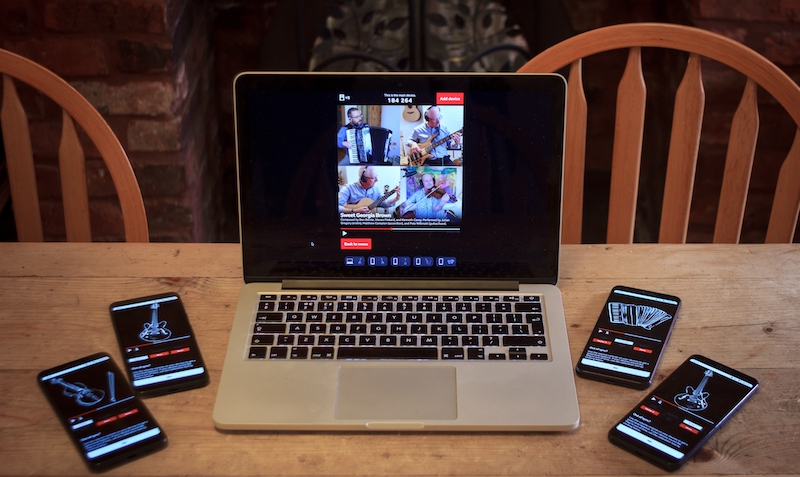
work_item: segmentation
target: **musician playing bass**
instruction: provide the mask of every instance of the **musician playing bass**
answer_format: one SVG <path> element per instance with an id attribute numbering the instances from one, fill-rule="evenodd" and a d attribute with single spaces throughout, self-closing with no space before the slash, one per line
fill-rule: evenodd
<path id="1" fill-rule="evenodd" d="M 374 187 L 378 181 L 377 168 L 370 166 L 363 166 L 359 168 L 359 177 L 357 181 L 342 186 L 339 192 L 338 200 L 339 210 L 339 214 L 350 214 L 359 213 L 366 214 L 372 212 L 375 207 L 379 208 L 388 209 L 392 208 L 399 198 L 399 187 L 393 189 L 391 194 L 382 194 L 378 187 Z M 394 199 L 389 199 L 389 195 L 394 195 Z M 354 206 L 359 203 L 364 204 L 360 206 Z"/>
<path id="2" fill-rule="evenodd" d="M 438 106 L 431 106 L 424 114 L 425 122 L 414 129 L 409 140 L 406 145 L 411 153 L 417 154 L 421 152 L 420 143 L 424 143 L 433 136 L 433 141 L 437 141 L 445 138 L 451 135 L 446 126 L 441 124 L 441 112 Z M 446 141 L 436 147 L 430 152 L 433 155 L 425 160 L 424 165 L 455 166 L 448 153 L 448 149 L 460 149 L 461 141 L 461 133 L 456 132 Z"/>
<path id="3" fill-rule="evenodd" d="M 447 212 L 444 207 L 450 200 L 450 196 L 442 184 L 437 184 L 433 175 L 429 173 L 424 173 L 421 178 L 422 188 L 416 192 L 398 207 L 399 216 L 403 217 L 408 212 L 413 212 L 415 218 L 428 219 L 442 219 L 448 217 Z"/>

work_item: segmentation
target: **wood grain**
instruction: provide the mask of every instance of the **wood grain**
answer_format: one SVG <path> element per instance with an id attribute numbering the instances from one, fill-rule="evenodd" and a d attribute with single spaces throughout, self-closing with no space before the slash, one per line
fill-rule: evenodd
<path id="1" fill-rule="evenodd" d="M 35 376 L 40 370 L 97 351 L 108 351 L 118 362 L 120 358 L 106 307 L 113 301 L 151 293 L 174 291 L 181 293 L 211 374 L 211 384 L 205 388 L 146 400 L 148 406 L 169 435 L 170 443 L 166 450 L 110 471 L 108 475 L 452 475 L 488 476 L 567 475 L 604 476 L 663 474 L 658 469 L 610 445 L 605 432 L 646 393 L 576 378 L 582 421 L 578 431 L 566 433 L 450 433 L 220 432 L 214 428 L 211 416 L 239 289 L 242 284 L 238 244 L 155 244 L 0 243 L 0 431 L 0 475 L 84 475 L 87 470 L 36 385 Z M 800 353 L 800 324 L 795 313 L 800 305 L 800 245 L 663 245 L 637 244 L 633 245 L 573 245 L 563 247 L 560 287 L 563 295 L 573 361 L 577 360 L 611 286 L 622 284 L 679 295 L 684 303 L 656 379 L 657 383 L 691 354 L 702 353 L 759 378 L 762 389 L 703 449 L 681 472 L 694 475 L 799 475 L 795 451 L 800 447 Z"/>

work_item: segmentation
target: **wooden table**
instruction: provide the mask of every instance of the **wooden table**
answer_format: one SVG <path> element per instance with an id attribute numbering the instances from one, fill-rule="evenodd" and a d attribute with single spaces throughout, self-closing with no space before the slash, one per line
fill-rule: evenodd
<path id="1" fill-rule="evenodd" d="M 579 430 L 568 433 L 341 433 L 221 432 L 214 428 L 211 415 L 241 279 L 240 248 L 235 244 L 0 244 L 0 474 L 80 474 L 88 472 L 36 384 L 36 374 L 45 368 L 98 351 L 107 351 L 121 363 L 106 307 L 114 300 L 173 290 L 182 295 L 211 374 L 211 384 L 206 388 L 146 400 L 171 440 L 168 449 L 113 470 L 109 474 L 162 475 L 237 474 L 299 475 L 591 475 L 658 474 L 664 472 L 609 444 L 605 432 L 646 393 L 576 378 L 582 421 Z M 761 381 L 761 391 L 680 471 L 685 474 L 800 475 L 800 245 L 643 245 L 584 245 L 563 247 L 561 281 L 573 360 L 577 360 L 610 287 L 621 284 L 674 294 L 683 298 L 683 308 L 657 376 L 656 384 L 689 355 L 698 352 L 752 375 Z"/>

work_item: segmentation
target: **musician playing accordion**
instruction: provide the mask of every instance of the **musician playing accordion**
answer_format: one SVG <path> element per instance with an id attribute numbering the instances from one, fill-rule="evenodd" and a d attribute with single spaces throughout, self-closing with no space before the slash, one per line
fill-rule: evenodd
<path id="1" fill-rule="evenodd" d="M 371 163 L 382 164 L 387 158 L 391 135 L 391 130 L 379 127 L 372 127 L 363 121 L 362 113 L 358 108 L 352 107 L 347 112 L 349 123 L 339 129 L 337 136 L 337 147 L 346 149 L 346 156 L 341 164 L 354 164 Z"/>

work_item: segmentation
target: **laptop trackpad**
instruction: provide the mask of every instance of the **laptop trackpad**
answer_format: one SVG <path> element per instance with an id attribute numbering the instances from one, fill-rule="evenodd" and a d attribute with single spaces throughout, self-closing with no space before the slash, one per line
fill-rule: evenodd
<path id="1" fill-rule="evenodd" d="M 343 366 L 339 370 L 335 418 L 340 419 L 393 420 L 436 420 L 457 418 L 456 385 L 456 369 L 452 367 L 381 367 Z"/>

